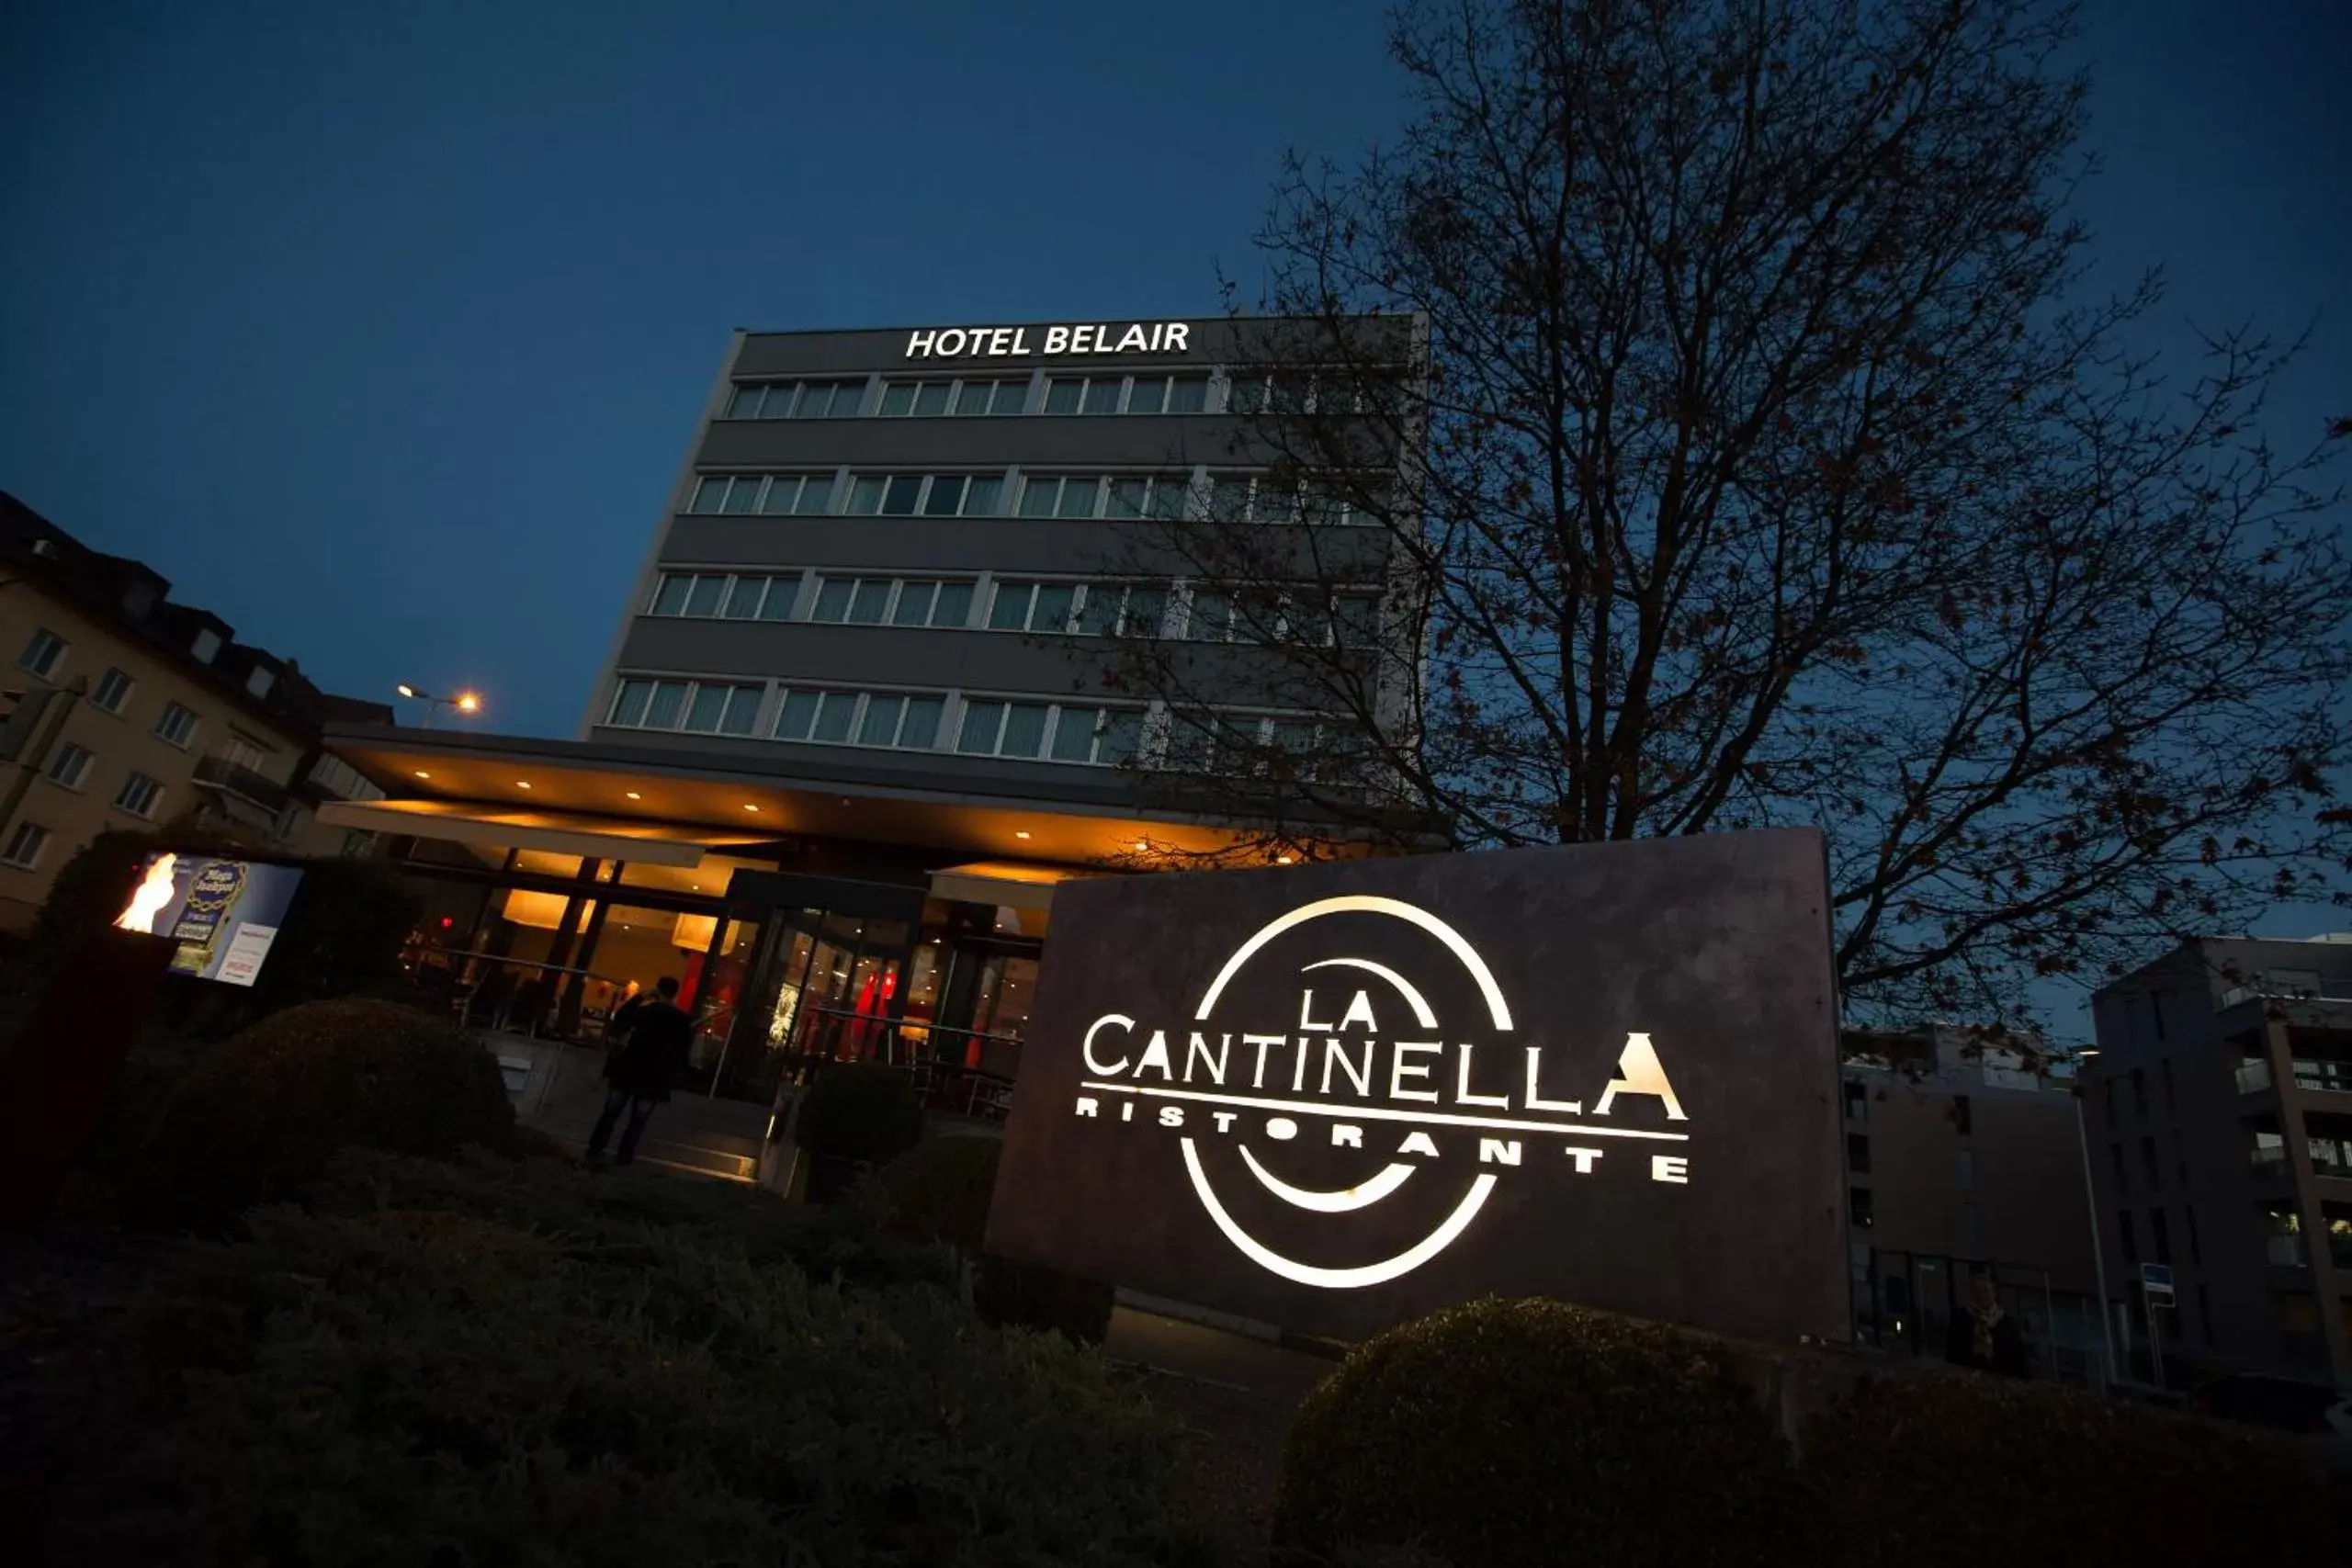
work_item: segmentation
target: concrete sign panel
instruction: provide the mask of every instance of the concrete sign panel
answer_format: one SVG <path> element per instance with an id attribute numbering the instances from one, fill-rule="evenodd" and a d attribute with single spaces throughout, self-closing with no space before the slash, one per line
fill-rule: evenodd
<path id="1" fill-rule="evenodd" d="M 1542 1295 L 1768 1341 L 1849 1333 L 1836 1026 L 1823 839 L 1810 829 L 1066 883 L 1059 888 L 988 1234 L 991 1251 L 1309 1333 L 1357 1337 L 1442 1305 L 1486 1295 Z"/>

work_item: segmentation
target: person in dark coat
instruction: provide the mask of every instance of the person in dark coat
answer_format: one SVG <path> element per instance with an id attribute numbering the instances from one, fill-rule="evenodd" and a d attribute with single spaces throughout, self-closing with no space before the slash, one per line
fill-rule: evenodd
<path id="1" fill-rule="evenodd" d="M 2028 1349 L 2017 1321 L 2003 1310 L 1996 1284 L 1989 1273 L 1978 1272 L 1972 1278 L 1971 1299 L 1953 1317 L 1948 1333 L 1947 1359 L 1952 1364 L 2023 1379 L 2031 1376 Z"/>
<path id="2" fill-rule="evenodd" d="M 692 1020 L 675 1002 L 680 982 L 667 976 L 659 981 L 652 998 L 639 998 L 623 1010 L 628 1025 L 625 1041 L 607 1059 L 604 1074 L 609 1085 L 605 1105 L 590 1139 L 587 1155 L 592 1165 L 604 1163 L 604 1149 L 625 1109 L 628 1114 L 615 1161 L 622 1166 L 631 1163 L 654 1106 L 666 1101 L 680 1072 L 688 1062 L 692 1043 Z"/>

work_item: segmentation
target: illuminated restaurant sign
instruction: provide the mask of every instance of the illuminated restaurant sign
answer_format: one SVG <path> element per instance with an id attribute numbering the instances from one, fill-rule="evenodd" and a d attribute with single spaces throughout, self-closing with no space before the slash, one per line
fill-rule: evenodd
<path id="1" fill-rule="evenodd" d="M 1821 839 L 1806 830 L 1075 883 L 1060 889 L 989 1232 L 992 1251 L 1306 1331 L 1357 1336 L 1442 1304 L 1487 1294 L 1542 1294 L 1764 1338 L 1844 1335 L 1846 1306 L 1832 982 Z"/>

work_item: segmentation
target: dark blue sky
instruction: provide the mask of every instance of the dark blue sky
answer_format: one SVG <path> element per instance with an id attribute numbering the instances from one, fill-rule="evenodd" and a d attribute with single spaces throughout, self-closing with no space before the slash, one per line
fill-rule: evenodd
<path id="1" fill-rule="evenodd" d="M 395 681 L 482 689 L 496 729 L 570 735 L 731 329 L 1199 313 L 1216 309 L 1215 264 L 1254 276 L 1247 239 L 1285 146 L 1346 153 L 1391 130 L 1401 109 L 1374 6 L 1363 0 L 828 5 L 174 4 L 0 1 L 0 484 L 98 548 L 142 557 L 239 629 L 340 690 L 382 696 Z M 2352 130 L 2324 98 L 2352 55 L 2352 6 L 2109 0 L 2089 11 L 2105 175 L 2085 205 L 2112 277 L 2161 261 L 2176 279 L 2165 330 L 2255 315 L 2286 327 L 2324 313 L 2312 354 L 2274 406 L 2274 429 L 2302 438 L 2352 397 Z"/>

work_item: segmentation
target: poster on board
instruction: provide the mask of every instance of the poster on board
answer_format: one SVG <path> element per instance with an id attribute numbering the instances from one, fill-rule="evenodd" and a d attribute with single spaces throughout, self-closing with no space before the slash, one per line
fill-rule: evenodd
<path id="1" fill-rule="evenodd" d="M 248 987 L 255 982 L 273 945 L 302 874 L 299 867 L 166 851 L 149 855 L 127 906 L 112 923 L 119 929 L 169 937 L 178 944 L 169 967 L 173 973 Z"/>

